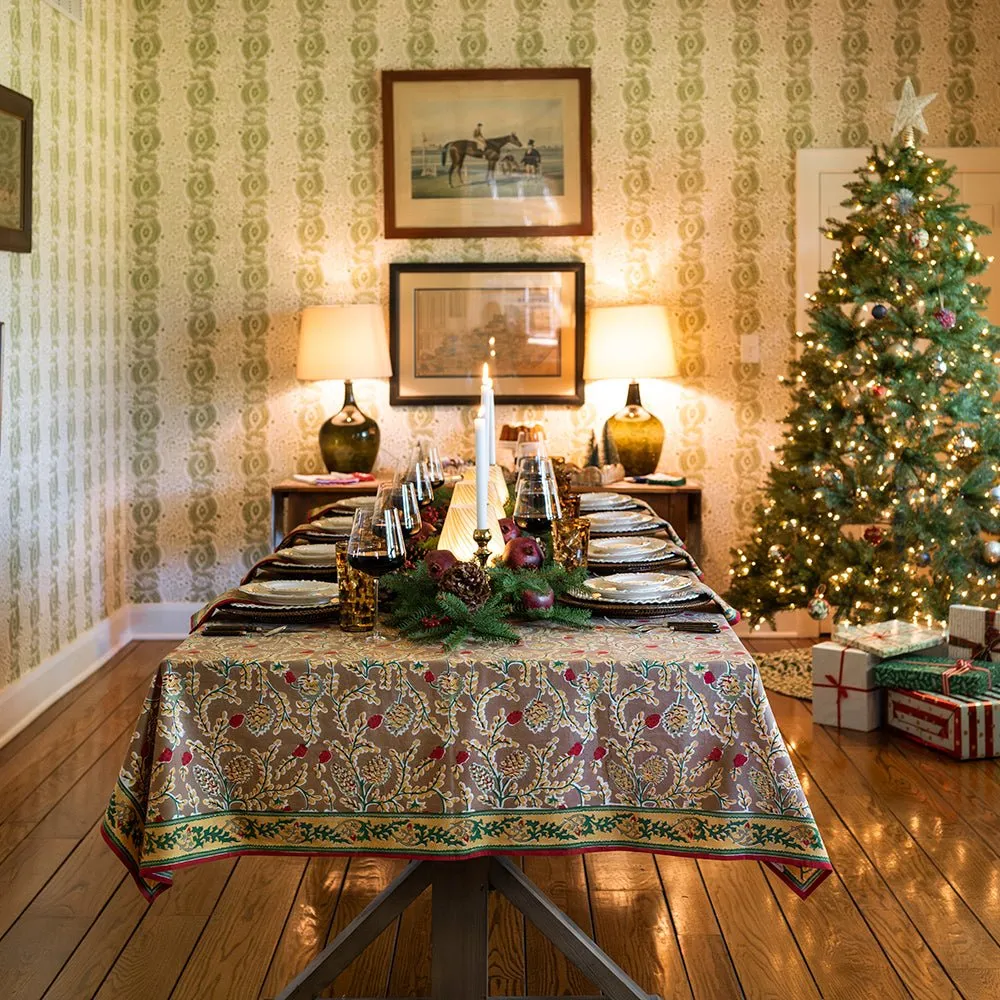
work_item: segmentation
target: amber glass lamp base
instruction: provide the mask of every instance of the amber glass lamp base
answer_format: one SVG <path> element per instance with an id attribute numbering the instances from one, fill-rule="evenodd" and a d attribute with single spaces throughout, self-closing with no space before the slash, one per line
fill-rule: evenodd
<path id="1" fill-rule="evenodd" d="M 380 444 L 380 432 L 376 421 L 364 414 L 356 405 L 351 380 L 346 380 L 345 393 L 343 408 L 323 424 L 319 433 L 320 450 L 328 472 L 372 472 Z"/>
<path id="2" fill-rule="evenodd" d="M 629 387 L 626 405 L 607 421 L 605 431 L 614 443 L 627 476 L 648 475 L 656 470 L 664 442 L 664 430 L 662 422 L 642 406 L 638 381 L 632 381 Z"/>

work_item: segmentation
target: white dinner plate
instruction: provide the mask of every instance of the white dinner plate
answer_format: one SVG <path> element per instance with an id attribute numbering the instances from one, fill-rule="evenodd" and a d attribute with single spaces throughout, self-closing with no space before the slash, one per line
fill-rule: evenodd
<path id="1" fill-rule="evenodd" d="M 613 563 L 648 562 L 663 558 L 675 550 L 671 543 L 663 539 L 644 536 L 632 538 L 611 537 L 590 539 L 588 550 L 588 561 Z"/>
<path id="2" fill-rule="evenodd" d="M 693 599 L 699 591 L 690 583 L 683 589 L 672 592 L 659 592 L 647 593 L 625 592 L 605 584 L 606 578 L 594 578 L 587 581 L 585 587 L 579 591 L 573 591 L 571 595 L 580 599 L 614 603 L 633 604 L 666 605 L 687 602 Z"/>
<path id="3" fill-rule="evenodd" d="M 338 596 L 340 590 L 336 584 L 304 580 L 272 580 L 270 581 L 256 581 L 241 585 L 238 592 L 256 602 L 271 605 L 298 606 L 308 607 L 326 605 Z"/>
<path id="4" fill-rule="evenodd" d="M 317 543 L 294 546 L 279 550 L 278 554 L 282 561 L 313 565 L 335 565 L 336 559 L 336 545 L 328 543 Z"/>
<path id="5" fill-rule="evenodd" d="M 692 586 L 690 578 L 681 575 L 652 572 L 643 573 L 617 573 L 599 579 L 602 585 L 626 594 L 652 594 L 665 595 L 688 589 Z"/>
<path id="6" fill-rule="evenodd" d="M 375 496 L 360 496 L 356 497 L 344 498 L 336 501 L 333 506 L 342 510 L 352 512 L 361 509 L 370 509 L 374 508 L 375 500 Z"/>
<path id="7" fill-rule="evenodd" d="M 580 494 L 580 508 L 583 513 L 634 509 L 636 504 L 633 498 L 619 494 L 591 492 Z"/>
<path id="8" fill-rule="evenodd" d="M 323 532 L 342 535 L 350 535 L 353 522 L 353 515 L 346 513 L 343 515 L 336 515 L 319 518 L 308 523 L 308 529 Z"/>
<path id="9" fill-rule="evenodd" d="M 634 528 L 646 520 L 653 520 L 648 513 L 641 511 L 607 511 L 592 513 L 585 515 L 591 523 L 592 528 L 603 530 L 610 530 L 618 528 Z"/>

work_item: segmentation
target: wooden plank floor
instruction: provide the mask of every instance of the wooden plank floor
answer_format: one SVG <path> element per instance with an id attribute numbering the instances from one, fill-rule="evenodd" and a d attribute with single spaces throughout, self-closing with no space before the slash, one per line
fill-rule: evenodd
<path id="1" fill-rule="evenodd" d="M 837 870 L 810 900 L 800 900 L 758 864 L 697 861 L 626 853 L 525 859 L 526 872 L 646 989 L 671 998 L 905 998 L 1000 998 L 1000 762 L 956 763 L 886 733 L 858 734 L 812 726 L 809 704 L 775 694 L 770 699 Z M 100 837 L 98 825 L 150 676 L 170 644 L 149 642 L 133 644 L 0 750 L 0 996 L 5 1000 L 223 1000 L 270 998 L 399 871 L 401 863 L 383 859 L 247 859 L 202 865 L 179 872 L 173 889 L 148 908 Z M 497 994 L 581 994 L 594 988 L 502 899 L 491 907 L 490 989 Z M 330 988 L 328 995 L 419 996 L 428 993 L 430 931 L 427 893 Z M 792 646 L 784 640 L 756 640 L 757 651 Z"/>

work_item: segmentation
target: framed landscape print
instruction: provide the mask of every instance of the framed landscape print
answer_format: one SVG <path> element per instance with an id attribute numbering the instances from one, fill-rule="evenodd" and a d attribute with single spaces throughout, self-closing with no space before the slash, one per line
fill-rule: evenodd
<path id="1" fill-rule="evenodd" d="M 31 226 L 33 105 L 29 98 L 0 85 L 0 250 L 26 252 L 31 251 Z"/>
<path id="2" fill-rule="evenodd" d="M 497 403 L 583 404 L 584 296 L 584 264 L 579 262 L 509 264 L 390 264 L 390 346 L 393 372 L 390 383 L 391 405 L 461 404 L 478 402 L 483 362 L 489 362 Z"/>
<path id="3" fill-rule="evenodd" d="M 590 70 L 585 68 L 497 70 L 387 71 L 382 74 L 383 104 L 385 231 L 388 238 L 554 235 L 589 235 L 593 232 L 591 192 Z"/>

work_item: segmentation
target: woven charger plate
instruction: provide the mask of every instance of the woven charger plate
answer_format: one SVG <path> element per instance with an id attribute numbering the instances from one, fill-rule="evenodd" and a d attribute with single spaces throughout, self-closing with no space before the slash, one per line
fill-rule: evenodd
<path id="1" fill-rule="evenodd" d="M 558 598 L 562 603 L 573 606 L 586 608 L 595 613 L 609 617 L 630 618 L 661 617 L 676 613 L 692 611 L 724 614 L 714 599 L 703 594 L 699 594 L 689 600 L 665 603 L 633 603 L 578 599 L 567 595 Z"/>
<path id="2" fill-rule="evenodd" d="M 690 565 L 685 559 L 667 558 L 665 559 L 644 562 L 610 563 L 592 562 L 588 560 L 587 567 L 591 573 L 603 576 L 623 572 L 657 572 L 669 569 L 677 569 L 690 570 Z"/>
<path id="3" fill-rule="evenodd" d="M 619 528 L 604 530 L 596 530 L 591 526 L 590 537 L 595 538 L 653 535 L 663 530 L 666 526 L 667 522 L 659 520 L 633 528 Z"/>
<path id="4" fill-rule="evenodd" d="M 297 622 L 323 622 L 336 620 L 339 612 L 339 604 L 334 602 L 316 607 L 289 607 L 256 605 L 241 602 L 225 605 L 217 609 L 206 621 L 264 622 L 277 624 Z"/>

